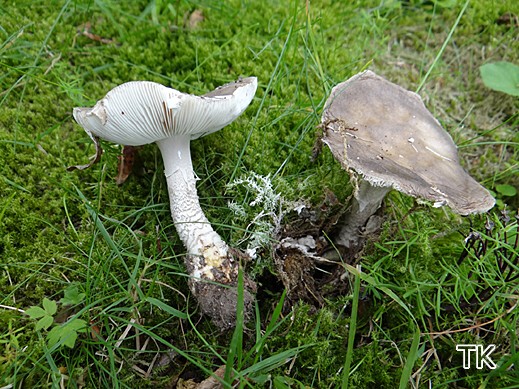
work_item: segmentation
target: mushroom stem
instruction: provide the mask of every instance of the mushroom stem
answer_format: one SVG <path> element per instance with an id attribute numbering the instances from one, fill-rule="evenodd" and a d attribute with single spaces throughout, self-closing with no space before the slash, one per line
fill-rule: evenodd
<path id="1" fill-rule="evenodd" d="M 336 239 L 336 243 L 348 248 L 361 248 L 363 244 L 365 235 L 376 230 L 380 227 L 380 220 L 371 218 L 380 207 L 385 196 L 392 188 L 385 186 L 375 186 L 363 179 L 360 179 L 351 201 L 349 211 L 343 223 Z"/>
<path id="2" fill-rule="evenodd" d="M 186 267 L 190 276 L 189 285 L 200 304 L 201 310 L 212 318 L 219 328 L 224 329 L 232 327 L 235 323 L 236 318 L 237 286 L 239 267 L 239 261 L 233 257 L 232 252 L 227 244 L 213 228 L 201 209 L 196 188 L 196 177 L 193 170 L 190 152 L 190 135 L 175 135 L 156 142 L 162 154 L 169 195 L 171 214 L 178 234 L 188 251 L 185 261 Z M 253 301 L 253 297 L 249 290 L 254 290 L 253 282 L 245 278 L 245 288 L 243 297 L 247 315 Z"/>
<path id="3" fill-rule="evenodd" d="M 227 274 L 230 269 L 222 269 L 225 260 L 229 254 L 229 247 L 213 228 L 200 207 L 196 186 L 196 179 L 194 174 L 190 152 L 190 135 L 176 135 L 157 142 L 162 154 L 170 201 L 171 214 L 178 234 L 188 251 L 188 265 L 190 269 L 190 275 L 197 279 L 204 278 L 214 280 L 213 269 L 217 269 Z M 229 274 L 226 278 L 230 281 L 233 277 Z"/>
<path id="4" fill-rule="evenodd" d="M 193 169 L 190 151 L 190 135 L 176 135 L 157 142 L 162 154 L 168 188 L 172 218 L 179 236 L 190 254 L 195 255 L 202 255 L 205 248 L 212 244 L 216 246 L 224 257 L 227 253 L 229 247 L 214 230 L 202 210 L 200 206 L 196 188 L 196 179 Z"/>
<path id="5" fill-rule="evenodd" d="M 91 108 L 81 107 L 74 108 L 74 117 L 96 144 L 96 160 L 88 165 L 71 167 L 85 169 L 98 160 L 101 153 L 98 138 L 129 146 L 137 146 L 157 142 L 162 154 L 167 181 L 172 217 L 179 236 L 188 251 L 185 261 L 189 276 L 189 285 L 200 304 L 202 312 L 210 316 L 221 329 L 231 327 L 235 322 L 239 298 L 243 298 L 244 306 L 243 312 L 248 315 L 251 311 L 254 299 L 250 291 L 255 291 L 255 283 L 243 276 L 244 286 L 243 296 L 239 296 L 237 288 L 240 265 L 238 251 L 231 249 L 213 229 L 200 207 L 190 153 L 190 140 L 201 137 L 219 130 L 236 119 L 252 101 L 257 88 L 257 77 L 247 77 L 224 85 L 202 96 L 189 95 L 153 82 L 145 81 L 131 81 L 118 86 L 110 91 Z"/>

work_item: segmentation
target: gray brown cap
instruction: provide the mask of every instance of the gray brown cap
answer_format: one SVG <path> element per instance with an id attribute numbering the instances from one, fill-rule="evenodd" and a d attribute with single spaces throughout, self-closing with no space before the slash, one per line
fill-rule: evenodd
<path id="1" fill-rule="evenodd" d="M 334 87 L 326 103 L 322 118 L 324 130 L 323 142 L 328 145 L 335 157 L 346 170 L 356 172 L 372 185 L 390 187 L 417 198 L 435 202 L 435 206 L 448 205 L 454 212 L 464 215 L 488 211 L 496 202 L 488 191 L 478 183 L 460 166 L 456 146 L 450 136 L 426 108 L 420 96 L 388 81 L 370 71 L 365 71 Z"/>

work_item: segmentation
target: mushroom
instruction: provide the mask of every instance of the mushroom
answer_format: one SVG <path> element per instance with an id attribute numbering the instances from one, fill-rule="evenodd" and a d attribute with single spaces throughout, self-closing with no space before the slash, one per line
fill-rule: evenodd
<path id="1" fill-rule="evenodd" d="M 326 102 L 322 117 L 323 141 L 330 149 L 333 155 L 352 176 L 355 186 L 353 198 L 349 211 L 338 235 L 337 243 L 348 248 L 358 248 L 362 246 L 364 234 L 380 225 L 374 215 L 381 205 L 385 195 L 393 189 L 422 200 L 432 201 L 434 207 L 447 205 L 455 212 L 462 215 L 485 212 L 494 206 L 495 201 L 488 191 L 473 179 L 460 165 L 455 144 L 450 136 L 426 108 L 419 95 L 390 82 L 370 71 L 364 71 L 335 86 Z"/>
<path id="2" fill-rule="evenodd" d="M 129 82 L 114 88 L 92 108 L 74 108 L 72 115 L 96 144 L 96 158 L 91 164 L 74 166 L 68 169 L 85 169 L 98 160 L 101 152 L 98 138 L 127 146 L 137 146 L 156 142 L 162 155 L 169 194 L 171 213 L 175 227 L 188 252 L 185 262 L 190 276 L 190 288 L 197 298 L 203 312 L 209 315 L 218 326 L 225 329 L 233 325 L 236 313 L 237 283 L 239 264 L 228 245 L 213 228 L 200 207 L 190 152 L 190 141 L 219 130 L 236 119 L 251 103 L 257 88 L 257 78 L 249 77 L 222 86 L 202 96 L 186 94 L 154 82 L 142 81 Z M 244 302 L 250 305 L 254 298 L 247 289 L 244 293 Z"/>

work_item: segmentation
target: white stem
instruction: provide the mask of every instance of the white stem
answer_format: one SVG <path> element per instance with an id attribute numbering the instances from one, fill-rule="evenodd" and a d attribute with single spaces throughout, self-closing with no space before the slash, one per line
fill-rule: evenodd
<path id="1" fill-rule="evenodd" d="M 336 240 L 337 243 L 348 248 L 358 247 L 362 245 L 364 235 L 363 231 L 367 225 L 370 219 L 380 207 L 385 196 L 389 192 L 391 188 L 374 186 L 365 180 L 361 179 L 356 190 L 347 216 L 343 224 Z"/>
<path id="2" fill-rule="evenodd" d="M 168 187 L 172 218 L 179 236 L 188 250 L 188 254 L 185 258 L 186 268 L 191 277 L 189 281 L 190 288 L 200 304 L 201 311 L 210 316 L 217 326 L 222 329 L 231 328 L 236 322 L 236 312 L 238 293 L 236 289 L 239 269 L 239 261 L 235 260 L 229 247 L 213 229 L 203 212 L 200 206 L 196 188 L 196 180 L 191 160 L 189 135 L 178 135 L 157 142 L 162 154 Z M 254 288 L 254 283 L 245 278 L 246 288 L 243 292 L 243 297 L 246 315 L 253 305 L 254 298 L 247 288 Z"/>
<path id="3" fill-rule="evenodd" d="M 200 206 L 196 188 L 196 180 L 192 164 L 190 150 L 190 135 L 177 135 L 157 142 L 162 154 L 169 195 L 172 218 L 179 236 L 190 254 L 198 256 L 207 256 L 207 249 L 216 250 L 212 255 L 226 257 L 228 246 L 214 230 L 202 210 Z"/>

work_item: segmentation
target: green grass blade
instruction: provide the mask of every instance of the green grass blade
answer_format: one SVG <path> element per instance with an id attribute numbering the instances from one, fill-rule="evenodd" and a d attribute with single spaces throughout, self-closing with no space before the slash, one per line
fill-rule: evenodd
<path id="1" fill-rule="evenodd" d="M 233 379 L 232 374 L 234 365 L 239 366 L 241 365 L 243 352 L 243 343 L 244 313 L 244 291 L 243 270 L 239 269 L 238 279 L 237 294 L 238 292 L 237 301 L 236 325 L 230 345 L 229 350 L 224 377 L 225 383 L 231 384 Z"/>
<path id="2" fill-rule="evenodd" d="M 255 354 L 254 363 L 256 363 L 260 359 L 263 350 L 266 343 L 269 338 L 273 333 L 285 320 L 278 321 L 281 315 L 283 306 L 285 300 L 286 294 L 286 290 L 284 290 L 271 316 L 271 319 L 267 326 L 265 330 L 262 335 L 260 328 L 257 329 L 256 344 L 250 350 L 244 358 L 244 360 L 249 360 Z M 260 325 L 260 319 L 258 314 L 258 328 Z"/>
<path id="3" fill-rule="evenodd" d="M 418 350 L 420 338 L 420 332 L 417 327 L 414 334 L 412 343 L 404 366 L 401 377 L 399 387 L 401 389 L 406 389 L 408 385 L 409 380 L 412 374 L 414 365 L 417 360 L 419 356 Z"/>
<path id="4" fill-rule="evenodd" d="M 449 33 L 442 46 L 438 52 L 432 64 L 425 75 L 422 79 L 419 85 L 415 91 L 417 94 L 421 90 L 431 73 L 434 68 L 435 68 L 436 64 L 442 56 L 454 33 L 458 25 L 468 6 L 470 1 L 467 0 L 461 10 Z"/>
<path id="5" fill-rule="evenodd" d="M 244 377 L 250 374 L 253 374 L 259 372 L 265 373 L 285 364 L 290 361 L 293 357 L 301 351 L 307 348 L 315 346 L 312 344 L 307 344 L 302 346 L 289 349 L 276 354 L 264 359 L 261 361 L 241 371 L 240 375 Z"/>
<path id="6" fill-rule="evenodd" d="M 387 295 L 392 299 L 406 311 L 416 325 L 416 321 L 414 316 L 407 305 L 391 290 L 385 286 L 378 284 L 374 278 L 366 274 L 361 272 L 359 273 L 356 268 L 348 264 L 344 264 L 345 268 L 352 274 L 359 274 L 362 280 L 366 282 L 372 286 L 378 289 Z"/>
<path id="7" fill-rule="evenodd" d="M 356 332 L 358 309 L 358 304 L 360 296 L 360 271 L 355 268 L 355 273 L 350 273 L 355 277 L 354 282 L 353 299 L 351 315 L 349 327 L 348 332 L 348 340 L 345 363 L 342 375 L 342 380 L 341 389 L 347 389 L 349 385 L 349 378 L 351 365 L 353 357 L 353 352 Z"/>
<path id="8" fill-rule="evenodd" d="M 176 309 L 163 302 L 162 301 L 152 297 L 146 297 L 143 301 L 148 302 L 173 316 L 183 319 L 187 319 L 187 314 Z"/>

